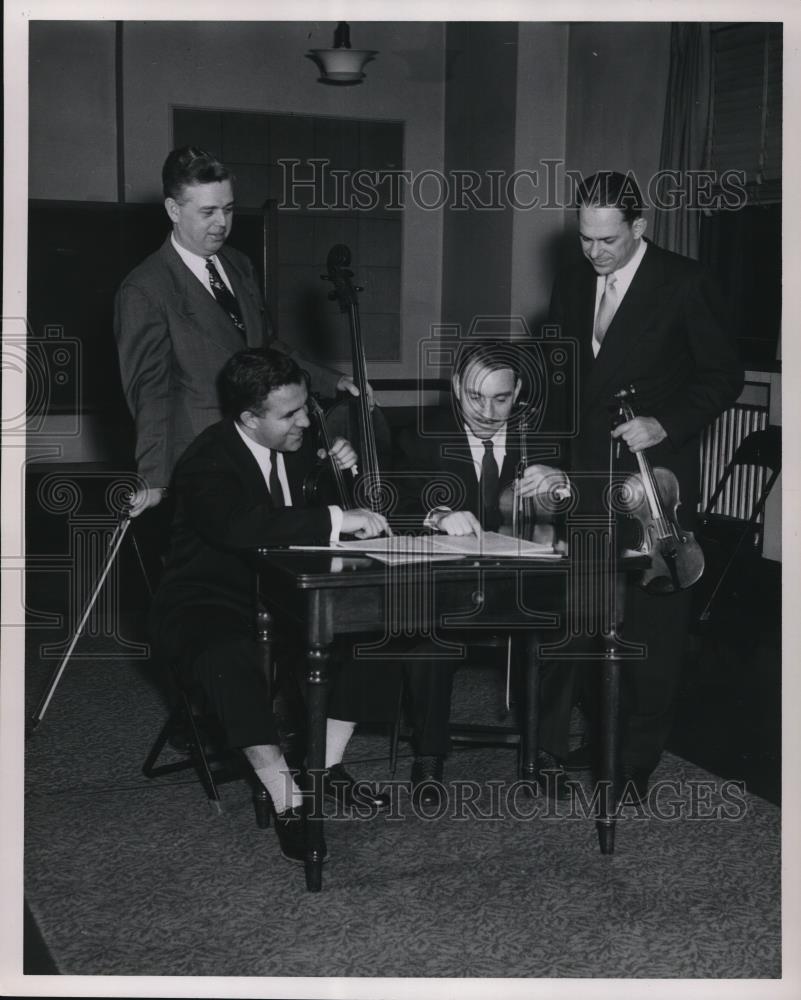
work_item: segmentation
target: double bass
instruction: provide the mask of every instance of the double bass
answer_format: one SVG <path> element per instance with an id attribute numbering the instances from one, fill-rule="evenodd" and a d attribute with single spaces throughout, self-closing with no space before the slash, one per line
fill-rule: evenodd
<path id="1" fill-rule="evenodd" d="M 386 515 L 391 504 L 388 488 L 381 475 L 381 466 L 386 467 L 391 449 L 389 429 L 378 408 L 371 410 L 367 388 L 368 381 L 357 294 L 364 289 L 353 284 L 350 249 L 345 244 L 335 244 L 327 254 L 327 274 L 320 277 L 332 283 L 328 298 L 340 304 L 340 310 L 348 315 L 350 329 L 353 381 L 359 390 L 358 398 L 350 396 L 326 412 L 325 420 L 329 433 L 341 435 L 354 443 L 359 456 L 358 472 L 352 484 L 353 504 Z"/>
<path id="2" fill-rule="evenodd" d="M 662 467 L 653 467 L 642 450 L 634 453 L 640 472 L 631 474 L 623 482 L 620 494 L 626 515 L 639 522 L 641 535 L 639 551 L 650 556 L 652 565 L 643 574 L 640 585 L 651 593 L 665 594 L 688 588 L 699 580 L 704 570 L 704 558 L 702 550 L 693 533 L 679 526 L 676 514 L 680 501 L 678 480 L 672 471 Z M 631 402 L 636 393 L 634 387 L 630 386 L 615 393 L 621 423 L 636 418 Z"/>

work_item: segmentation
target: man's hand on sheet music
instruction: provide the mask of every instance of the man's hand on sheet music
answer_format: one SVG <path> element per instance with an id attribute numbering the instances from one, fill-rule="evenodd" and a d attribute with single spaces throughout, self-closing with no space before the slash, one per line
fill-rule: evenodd
<path id="1" fill-rule="evenodd" d="M 522 476 L 517 482 L 516 487 L 521 497 L 550 497 L 555 500 L 562 500 L 570 495 L 570 486 L 568 478 L 564 472 L 545 465 L 535 464 L 526 468 Z"/>
<path id="2" fill-rule="evenodd" d="M 390 537 L 392 533 L 384 515 L 365 509 L 358 508 L 344 511 L 340 532 L 344 534 L 353 535 L 357 538 L 364 539 L 377 537 L 385 533 Z"/>
<path id="3" fill-rule="evenodd" d="M 451 536 L 475 535 L 480 538 L 481 532 L 481 525 L 473 513 L 466 511 L 437 511 L 432 513 L 429 518 L 430 526 Z"/>

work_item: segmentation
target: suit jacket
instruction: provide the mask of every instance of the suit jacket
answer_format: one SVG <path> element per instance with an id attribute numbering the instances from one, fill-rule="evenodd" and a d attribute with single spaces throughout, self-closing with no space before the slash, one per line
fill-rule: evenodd
<path id="1" fill-rule="evenodd" d="M 122 382 L 128 405 L 136 423 L 136 458 L 138 471 L 150 488 L 166 487 L 178 457 L 199 433 L 221 417 L 216 379 L 225 362 L 236 352 L 247 347 L 273 346 L 290 350 L 272 337 L 251 263 L 246 256 L 227 246 L 218 253 L 238 301 L 245 327 L 245 336 L 182 261 L 168 237 L 159 250 L 148 257 L 127 276 L 116 295 L 114 328 L 117 341 Z M 304 360 L 300 363 L 311 372 L 315 387 L 326 395 L 335 395 L 338 374 Z"/>
<path id="2" fill-rule="evenodd" d="M 699 434 L 723 411 L 737 400 L 744 379 L 731 329 L 726 322 L 723 301 L 709 277 L 696 262 L 650 244 L 607 331 L 597 359 L 591 348 L 597 276 L 588 261 L 557 278 L 552 297 L 549 322 L 560 325 L 564 336 L 576 339 L 578 350 L 578 428 L 571 445 L 571 473 L 607 471 L 609 459 L 610 407 L 615 392 L 632 384 L 636 389 L 635 413 L 659 419 L 668 437 L 646 453 L 652 464 L 672 470 L 678 479 L 681 499 L 680 520 L 691 528 L 698 500 Z M 618 469 L 637 470 L 636 460 L 623 443 Z"/>
<path id="3" fill-rule="evenodd" d="M 247 624 L 255 623 L 255 577 L 246 553 L 259 546 L 299 544 L 328 544 L 332 522 L 328 508 L 308 508 L 303 501 L 302 482 L 315 460 L 314 442 L 307 436 L 300 451 L 283 455 L 294 506 L 278 508 L 274 507 L 257 461 L 242 440 L 232 420 L 222 420 L 203 431 L 179 459 L 173 479 L 176 503 L 171 545 L 164 573 L 154 599 L 151 621 L 156 632 L 183 608 L 207 605 L 231 610 Z"/>
<path id="4" fill-rule="evenodd" d="M 424 516 L 436 506 L 448 507 L 455 511 L 468 510 L 481 519 L 484 528 L 497 528 L 497 525 L 488 525 L 482 516 L 480 484 L 465 431 L 451 407 L 441 407 L 426 414 L 424 435 L 418 434 L 416 428 L 405 428 L 398 434 L 395 473 L 400 499 L 399 508 L 404 515 Z M 507 430 L 506 453 L 499 477 L 499 485 L 501 489 L 513 482 L 519 459 L 519 449 L 514 433 Z"/>

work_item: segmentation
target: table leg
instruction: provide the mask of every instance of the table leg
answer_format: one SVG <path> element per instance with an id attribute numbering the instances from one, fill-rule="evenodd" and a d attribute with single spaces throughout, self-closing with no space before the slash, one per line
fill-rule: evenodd
<path id="1" fill-rule="evenodd" d="M 260 644 L 262 657 L 262 668 L 267 687 L 267 696 L 271 705 L 273 692 L 273 654 L 274 624 L 272 616 L 259 600 L 257 591 L 257 640 Z M 254 794 L 253 798 L 257 824 L 262 829 L 268 828 L 270 820 L 270 800 L 267 792 L 258 779 L 254 777 Z"/>
<path id="2" fill-rule="evenodd" d="M 305 866 L 306 884 L 309 891 L 320 892 L 322 885 L 323 843 L 323 798 L 322 775 L 325 765 L 328 665 L 330 657 L 330 645 L 310 642 L 307 649 L 306 658 L 307 671 L 306 678 L 308 735 L 307 754 L 307 768 L 312 780 L 312 809 L 307 813 L 306 824 L 307 840 Z"/>
<path id="3" fill-rule="evenodd" d="M 526 636 L 524 646 L 524 695 L 523 718 L 521 724 L 520 780 L 536 782 L 538 740 L 540 680 L 539 637 L 537 633 L 530 632 Z"/>
<path id="4" fill-rule="evenodd" d="M 262 668 L 268 690 L 268 697 L 272 699 L 273 685 L 273 663 L 272 646 L 274 635 L 274 628 L 272 615 L 260 604 L 257 614 L 257 639 L 261 645 L 262 657 Z"/>
<path id="5" fill-rule="evenodd" d="M 597 827 L 602 855 L 614 853 L 616 791 L 615 777 L 618 769 L 618 734 L 620 699 L 620 661 L 615 648 L 614 635 L 606 652 L 606 657 L 602 670 L 602 689 L 601 762 L 599 808 Z"/>

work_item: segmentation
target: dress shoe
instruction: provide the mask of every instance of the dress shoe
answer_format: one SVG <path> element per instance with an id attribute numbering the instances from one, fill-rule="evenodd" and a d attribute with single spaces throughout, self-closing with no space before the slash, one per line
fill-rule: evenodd
<path id="1" fill-rule="evenodd" d="M 443 783 L 444 758 L 437 756 L 419 756 L 414 759 L 411 770 L 412 800 L 415 805 L 428 809 L 439 809 L 443 801 L 448 796 Z"/>
<path id="2" fill-rule="evenodd" d="M 565 767 L 561 760 L 546 750 L 538 749 L 536 759 L 536 781 L 540 791 L 553 801 L 564 801 L 570 798 L 570 791 L 566 783 Z"/>
<path id="3" fill-rule="evenodd" d="M 305 834 L 305 820 L 301 808 L 291 808 L 279 814 L 275 814 L 275 826 L 279 841 L 282 856 L 289 861 L 301 864 L 305 862 L 306 841 Z M 328 861 L 327 849 L 324 840 L 322 845 L 323 861 Z"/>
<path id="4" fill-rule="evenodd" d="M 342 763 L 331 766 L 323 775 L 323 793 L 325 797 L 335 801 L 344 808 L 348 809 L 359 808 L 363 809 L 368 808 L 374 811 L 379 811 L 389 808 L 392 800 L 388 794 L 378 792 L 373 783 L 354 779 L 345 768 Z"/>

